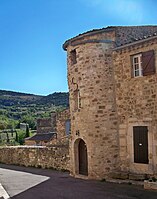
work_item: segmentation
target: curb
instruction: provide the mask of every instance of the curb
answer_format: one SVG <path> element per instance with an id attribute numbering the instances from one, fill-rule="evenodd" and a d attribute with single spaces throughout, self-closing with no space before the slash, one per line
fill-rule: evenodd
<path id="1" fill-rule="evenodd" d="M 10 197 L 0 182 L 0 199 L 9 199 Z"/>
<path id="2" fill-rule="evenodd" d="M 107 179 L 106 181 L 108 182 L 122 184 L 128 184 L 132 185 L 130 184 L 142 186 L 144 185 L 144 181 L 138 181 L 132 180 L 128 180 L 114 179 Z"/>

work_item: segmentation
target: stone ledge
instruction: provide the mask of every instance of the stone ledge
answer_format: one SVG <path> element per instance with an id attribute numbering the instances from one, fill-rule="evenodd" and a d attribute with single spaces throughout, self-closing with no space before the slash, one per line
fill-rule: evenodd
<path id="1" fill-rule="evenodd" d="M 129 174 L 129 179 L 131 180 L 140 181 L 144 181 L 146 178 L 147 180 L 147 178 L 146 174 L 131 174 L 133 173 Z"/>
<path id="2" fill-rule="evenodd" d="M 143 181 L 149 178 L 148 177 L 146 174 L 138 174 L 123 172 L 112 172 L 110 175 L 110 176 L 112 179 L 127 180 L 139 181 Z"/>
<path id="3" fill-rule="evenodd" d="M 128 173 L 120 172 L 112 172 L 110 175 L 111 178 L 113 179 L 117 179 L 124 180 L 128 179 Z"/>
<path id="4" fill-rule="evenodd" d="M 126 180 L 118 179 L 108 179 L 105 181 L 109 182 L 121 184 L 137 185 L 142 186 L 144 185 L 144 182 L 142 181 Z"/>
<path id="5" fill-rule="evenodd" d="M 144 183 L 144 189 L 155 190 L 157 190 L 157 182 L 151 182 L 147 180 L 145 180 Z"/>

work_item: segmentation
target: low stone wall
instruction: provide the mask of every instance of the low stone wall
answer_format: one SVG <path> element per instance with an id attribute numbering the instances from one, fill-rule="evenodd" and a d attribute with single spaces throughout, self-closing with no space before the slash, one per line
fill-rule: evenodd
<path id="1" fill-rule="evenodd" d="M 12 146 L 10 147 L 0 147 L 0 163 L 17 165 L 37 167 L 44 168 L 51 168 L 59 170 L 69 170 L 69 147 L 67 146 L 48 147 L 42 146 Z"/>

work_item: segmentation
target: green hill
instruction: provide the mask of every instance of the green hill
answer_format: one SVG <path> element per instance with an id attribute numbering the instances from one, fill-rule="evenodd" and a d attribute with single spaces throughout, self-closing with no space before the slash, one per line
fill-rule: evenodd
<path id="1" fill-rule="evenodd" d="M 69 93 L 63 92 L 55 93 L 45 96 L 29 94 L 17 92 L 2 90 L 0 90 L 0 130 L 3 129 L 10 128 L 14 128 L 18 126 L 20 122 L 27 122 L 32 129 L 36 129 L 36 119 L 38 118 L 45 117 L 49 117 L 52 111 L 56 111 L 64 109 L 69 106 Z"/>
<path id="2" fill-rule="evenodd" d="M 39 104 L 52 104 L 56 106 L 61 106 L 59 105 L 65 106 L 69 106 L 69 94 L 66 92 L 56 92 L 52 94 L 45 96 L 30 94 L 23 93 L 10 91 L 2 90 L 0 90 L 0 106 L 5 106 L 22 105 Z"/>

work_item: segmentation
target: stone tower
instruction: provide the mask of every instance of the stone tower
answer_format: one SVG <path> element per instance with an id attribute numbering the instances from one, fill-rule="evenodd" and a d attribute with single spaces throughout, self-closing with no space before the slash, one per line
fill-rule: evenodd
<path id="1" fill-rule="evenodd" d="M 71 131 L 70 150 L 70 167 L 71 175 L 78 177 L 98 179 L 108 178 L 111 174 L 120 169 L 119 128 L 119 121 L 116 106 L 115 78 L 114 73 L 114 61 L 113 52 L 114 48 L 136 40 L 137 38 L 145 36 L 157 31 L 157 27 L 147 26 L 141 27 L 109 27 L 97 30 L 93 30 L 79 35 L 65 42 L 63 48 L 67 51 L 68 73 L 68 81 L 70 96 Z"/>
<path id="2" fill-rule="evenodd" d="M 99 179 L 108 176 L 108 174 L 118 166 L 119 149 L 118 148 L 118 139 L 117 118 L 114 91 L 114 82 L 111 49 L 114 47 L 115 33 L 111 27 L 102 31 L 89 32 L 68 41 L 64 44 L 64 49 L 67 49 L 68 59 L 68 82 L 70 93 L 71 130 L 71 142 L 70 147 L 71 169 L 71 174 L 75 176 Z"/>

